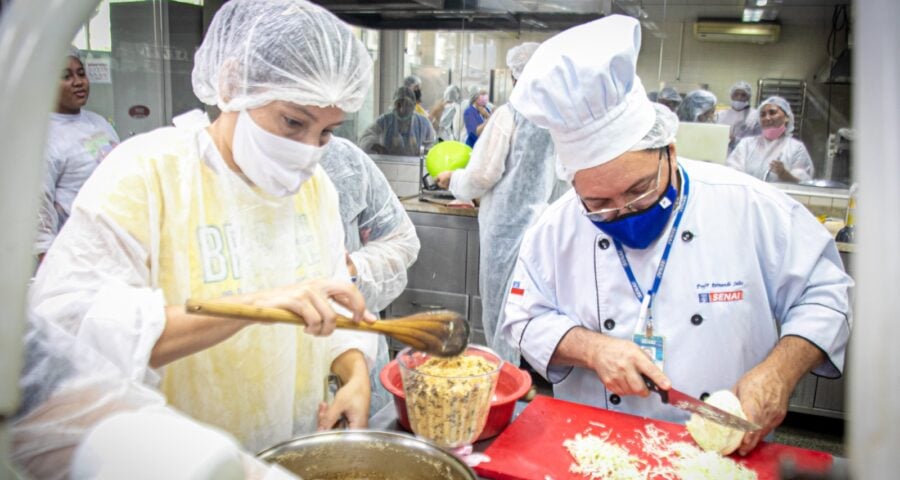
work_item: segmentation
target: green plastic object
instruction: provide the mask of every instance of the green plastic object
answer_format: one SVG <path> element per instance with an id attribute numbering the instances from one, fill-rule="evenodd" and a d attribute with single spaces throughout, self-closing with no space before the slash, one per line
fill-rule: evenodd
<path id="1" fill-rule="evenodd" d="M 443 141 L 431 148 L 426 156 L 425 161 L 426 169 L 431 177 L 435 178 L 441 173 L 464 168 L 468 163 L 473 148 L 461 142 L 455 141 Z"/>

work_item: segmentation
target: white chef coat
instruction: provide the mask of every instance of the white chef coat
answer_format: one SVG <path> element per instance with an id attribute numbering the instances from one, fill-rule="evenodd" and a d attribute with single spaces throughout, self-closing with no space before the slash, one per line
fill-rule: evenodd
<path id="1" fill-rule="evenodd" d="M 694 396 L 734 387 L 742 375 L 765 359 L 780 337 L 792 335 L 807 339 L 823 351 L 829 359 L 814 370 L 827 377 L 840 377 L 851 323 L 848 293 L 853 283 L 845 271 L 831 236 L 801 204 L 762 182 L 717 165 L 679 159 L 689 179 L 689 198 L 653 308 L 655 334 L 665 336 L 665 372 L 675 388 Z M 609 393 L 593 370 L 548 364 L 564 334 L 578 326 L 631 341 L 640 309 L 610 237 L 583 216 L 583 206 L 572 190 L 548 208 L 524 236 L 505 310 L 504 334 L 517 344 L 527 361 L 553 383 L 556 398 L 669 421 L 683 421 L 688 414 L 662 403 L 657 395 L 620 397 Z M 645 250 L 624 249 L 639 284 L 645 292 L 650 288 L 674 218 L 670 218 L 666 232 Z"/>
<path id="2" fill-rule="evenodd" d="M 727 165 L 757 178 L 772 182 L 780 181 L 776 173 L 769 171 L 771 161 L 780 160 L 788 171 L 800 181 L 812 179 L 814 175 L 814 167 L 810 156 L 803 143 L 787 133 L 777 139 L 771 141 L 760 135 L 742 139 L 728 157 Z"/>

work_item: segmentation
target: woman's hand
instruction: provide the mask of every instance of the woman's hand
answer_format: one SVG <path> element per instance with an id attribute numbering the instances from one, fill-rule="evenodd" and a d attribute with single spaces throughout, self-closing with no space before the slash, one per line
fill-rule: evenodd
<path id="1" fill-rule="evenodd" d="M 435 180 L 438 186 L 443 189 L 449 189 L 449 187 L 453 171 L 446 171 L 439 174 Z"/>
<path id="2" fill-rule="evenodd" d="M 798 182 L 799 180 L 795 177 L 787 170 L 782 161 L 778 160 L 773 160 L 770 164 L 770 168 L 772 172 L 776 174 L 780 180 L 788 182 Z"/>
<path id="3" fill-rule="evenodd" d="M 302 317 L 306 325 L 304 330 L 307 334 L 322 336 L 331 334 L 335 327 L 337 315 L 327 300 L 331 299 L 351 311 L 355 322 L 366 321 L 371 323 L 375 321 L 375 316 L 366 310 L 364 299 L 356 287 L 352 284 L 327 280 L 308 280 L 295 285 L 250 294 L 250 304 L 262 307 L 279 308 L 293 312 Z"/>

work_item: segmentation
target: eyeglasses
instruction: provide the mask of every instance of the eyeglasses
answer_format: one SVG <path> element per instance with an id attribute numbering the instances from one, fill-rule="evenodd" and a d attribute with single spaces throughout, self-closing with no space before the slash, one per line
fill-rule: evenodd
<path id="1" fill-rule="evenodd" d="M 646 209 L 651 206 L 657 200 L 652 195 L 657 191 L 661 181 L 663 168 L 663 151 L 666 150 L 666 158 L 668 161 L 668 148 L 660 149 L 659 156 L 659 165 L 656 179 L 648 191 L 638 195 L 627 202 L 621 207 L 602 208 L 594 211 L 589 211 L 582 198 L 582 203 L 585 207 L 585 211 L 581 212 L 593 222 L 606 222 L 618 217 L 622 213 L 634 212 Z"/>

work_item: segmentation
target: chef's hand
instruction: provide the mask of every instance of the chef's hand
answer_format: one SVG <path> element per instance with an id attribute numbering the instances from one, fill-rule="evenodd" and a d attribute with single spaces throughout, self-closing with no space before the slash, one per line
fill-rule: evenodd
<path id="1" fill-rule="evenodd" d="M 250 294 L 250 304 L 262 307 L 280 308 L 291 311 L 301 316 L 306 324 L 304 331 L 311 335 L 323 336 L 331 334 L 335 327 L 337 314 L 328 302 L 330 298 L 353 313 L 353 320 L 357 322 L 364 321 L 371 323 L 376 320 L 375 316 L 366 310 L 365 302 L 361 294 L 353 284 L 328 280 L 308 280 L 294 285 Z"/>
<path id="2" fill-rule="evenodd" d="M 449 189 L 449 187 L 453 172 L 451 171 L 446 171 L 439 174 L 435 180 L 439 187 L 445 189 Z"/>
<path id="3" fill-rule="evenodd" d="M 763 363 L 746 373 L 735 386 L 735 393 L 741 401 L 741 405 L 749 420 L 762 427 L 761 431 L 745 433 L 742 443 L 738 451 L 740 455 L 746 455 L 754 449 L 760 440 L 767 435 L 782 422 L 786 415 L 790 396 L 793 388 L 788 385 L 788 380 L 784 378 L 777 369 Z"/>
<path id="4" fill-rule="evenodd" d="M 366 361 L 362 353 L 354 348 L 343 353 L 334 361 L 332 370 L 342 379 L 343 385 L 337 391 L 333 402 L 330 406 L 325 402 L 320 402 L 318 414 L 318 431 L 332 429 L 342 416 L 346 417 L 350 429 L 366 428 L 368 424 L 371 390 Z"/>
<path id="5" fill-rule="evenodd" d="M 661 388 L 665 390 L 671 387 L 671 383 L 663 372 L 656 366 L 645 352 L 633 342 L 592 332 L 596 338 L 596 347 L 591 350 L 589 362 L 608 390 L 620 396 L 629 395 L 638 395 L 645 398 L 650 393 L 641 377 L 642 373 L 650 378 Z"/>

